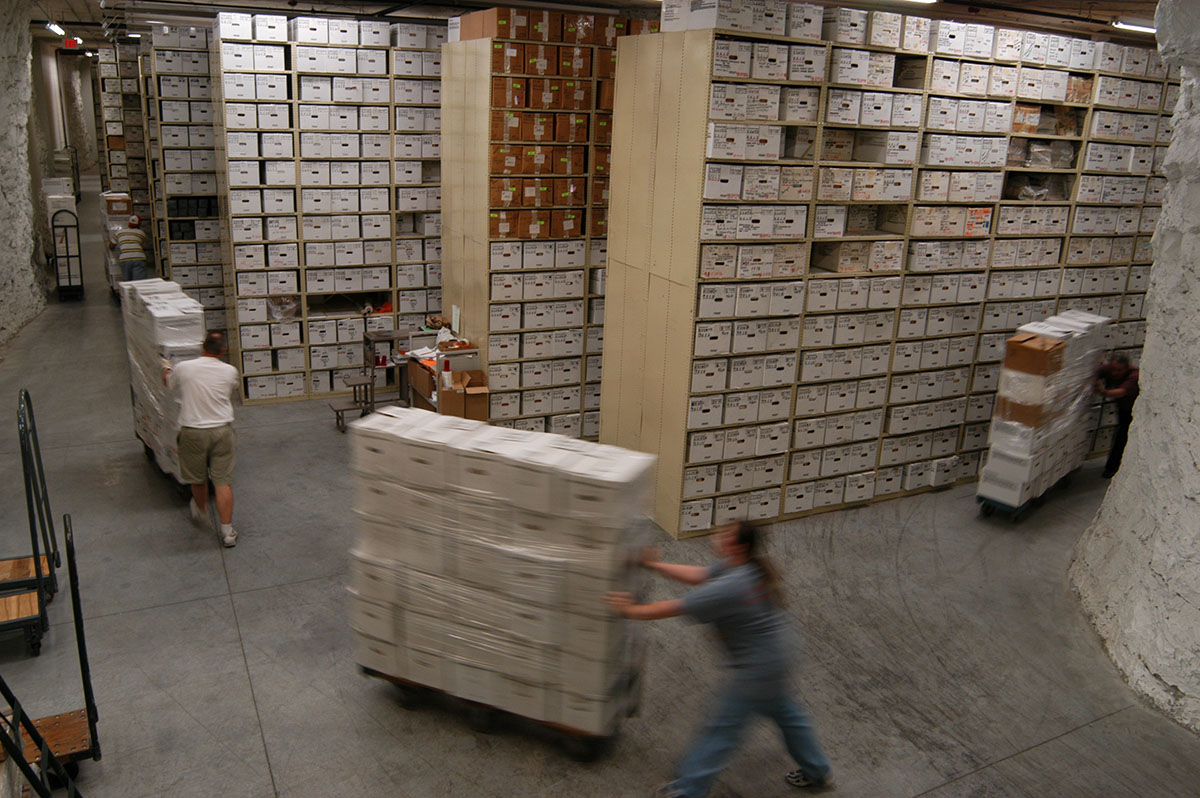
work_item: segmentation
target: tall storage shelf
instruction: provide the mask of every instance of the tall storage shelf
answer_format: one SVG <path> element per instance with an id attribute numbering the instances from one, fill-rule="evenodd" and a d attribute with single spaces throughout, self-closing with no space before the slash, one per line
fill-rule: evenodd
<path id="1" fill-rule="evenodd" d="M 603 414 L 605 442 L 651 451 L 659 457 L 655 520 L 674 535 L 698 534 L 737 517 L 771 521 L 975 479 L 988 432 L 1005 340 L 1018 325 L 1075 307 L 1113 317 L 1109 346 L 1136 356 L 1144 337 L 1143 298 L 1150 262 L 1149 244 L 1164 180 L 1157 172 L 1169 134 L 1167 95 L 1175 84 L 1149 49 L 986 27 L 986 47 L 973 56 L 946 41 L 947 23 L 889 14 L 897 37 L 887 45 L 822 40 L 820 8 L 814 26 L 792 37 L 729 29 L 692 30 L 625 39 L 619 44 Z M 830 38 L 854 37 L 836 24 L 844 10 L 828 9 Z M 851 11 L 863 35 L 876 19 Z M 1106 448 L 1112 432 L 1100 429 L 1094 450 Z"/>
<path id="2" fill-rule="evenodd" d="M 207 28 L 159 25 L 151 31 L 152 48 L 144 58 L 145 99 L 149 111 L 146 126 L 151 175 L 151 194 L 155 209 L 155 233 L 166 276 L 204 306 L 207 329 L 225 331 L 227 324 L 220 223 L 217 198 L 217 173 L 208 33 Z"/>
<path id="3" fill-rule="evenodd" d="M 417 326 L 440 309 L 439 48 L 445 27 L 307 17 L 219 14 L 212 38 L 218 188 L 224 227 L 225 291 L 232 361 L 242 370 L 244 395 L 249 400 L 275 400 L 326 395 L 344 390 L 341 377 L 363 374 L 365 329 L 388 330 Z M 386 388 L 393 369 L 376 370 L 379 389 Z M 407 72 L 415 56 L 419 75 Z"/>
<path id="4" fill-rule="evenodd" d="M 629 30 L 623 18 L 495 9 L 470 16 L 499 15 L 514 37 L 471 38 L 446 45 L 443 102 L 446 127 L 443 156 L 445 184 L 446 308 L 460 309 L 459 332 L 478 343 L 489 379 L 491 424 L 590 438 L 598 437 L 607 253 L 607 221 L 615 42 Z"/>
<path id="5" fill-rule="evenodd" d="M 148 220 L 153 216 L 149 195 L 139 64 L 139 47 L 135 44 L 119 43 L 112 47 L 102 47 L 98 51 L 101 114 L 103 121 L 103 142 L 102 157 L 107 186 L 110 191 L 129 193 L 133 204 L 133 212 Z"/>

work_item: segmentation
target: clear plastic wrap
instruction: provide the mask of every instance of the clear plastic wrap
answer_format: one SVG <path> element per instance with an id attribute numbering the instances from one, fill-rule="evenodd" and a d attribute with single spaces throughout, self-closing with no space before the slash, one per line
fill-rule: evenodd
<path id="1" fill-rule="evenodd" d="M 634 648 L 633 628 L 607 610 L 603 598 L 611 590 L 640 591 L 643 571 L 634 565 L 647 536 L 645 519 L 653 457 L 561 436 L 504 429 L 418 411 L 389 409 L 352 425 L 352 466 L 355 472 L 357 533 L 350 582 L 357 596 L 391 597 L 396 620 L 392 639 L 376 642 L 356 638 L 359 655 L 373 662 L 392 662 L 397 675 L 529 716 L 584 728 L 606 728 L 620 674 L 628 671 Z M 395 585 L 390 579 L 391 568 L 404 572 Z"/>

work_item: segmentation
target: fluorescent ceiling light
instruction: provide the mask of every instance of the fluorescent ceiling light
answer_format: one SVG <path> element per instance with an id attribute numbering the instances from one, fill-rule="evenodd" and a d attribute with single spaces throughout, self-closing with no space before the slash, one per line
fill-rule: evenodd
<path id="1" fill-rule="evenodd" d="M 65 30 L 61 26 L 54 22 L 47 22 L 45 27 L 52 32 L 59 36 L 65 35 Z"/>
<path id="2" fill-rule="evenodd" d="M 91 51 L 86 51 L 85 54 L 86 57 L 93 57 L 94 53 Z"/>
<path id="3" fill-rule="evenodd" d="M 78 44 L 82 45 L 83 43 L 83 39 L 77 36 L 71 38 Z"/>
<path id="4" fill-rule="evenodd" d="M 938 0 L 903 0 L 906 2 L 921 4 L 934 4 L 940 1 Z"/>
<path id="5" fill-rule="evenodd" d="M 131 38 L 137 39 L 142 37 L 140 33 L 128 33 L 126 37 Z"/>
<path id="6" fill-rule="evenodd" d="M 1119 20 L 1115 20 L 1110 23 L 1114 28 L 1141 33 L 1154 34 L 1157 32 L 1155 27 L 1131 24 Z"/>

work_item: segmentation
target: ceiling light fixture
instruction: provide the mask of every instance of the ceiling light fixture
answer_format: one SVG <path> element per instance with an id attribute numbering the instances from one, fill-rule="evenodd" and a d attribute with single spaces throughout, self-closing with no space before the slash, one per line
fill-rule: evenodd
<path id="1" fill-rule="evenodd" d="M 73 37 L 72 37 L 75 42 L 80 45 L 82 45 L 84 40 L 81 38 L 77 36 Z"/>
<path id="2" fill-rule="evenodd" d="M 940 1 L 938 0 L 903 0 L 906 2 L 920 4 L 934 4 Z"/>
<path id="3" fill-rule="evenodd" d="M 141 38 L 141 34 L 139 33 L 128 33 L 127 36 L 128 38 L 139 39 Z"/>
<path id="4" fill-rule="evenodd" d="M 61 26 L 54 22 L 47 22 L 45 27 L 53 33 L 59 36 L 65 35 L 65 30 Z"/>
<path id="5" fill-rule="evenodd" d="M 85 56 L 90 58 L 94 56 L 94 53 L 91 51 L 85 51 Z"/>
<path id="6" fill-rule="evenodd" d="M 1155 35 L 1157 32 L 1155 27 L 1126 23 L 1119 20 L 1115 20 L 1110 23 L 1116 29 Z"/>

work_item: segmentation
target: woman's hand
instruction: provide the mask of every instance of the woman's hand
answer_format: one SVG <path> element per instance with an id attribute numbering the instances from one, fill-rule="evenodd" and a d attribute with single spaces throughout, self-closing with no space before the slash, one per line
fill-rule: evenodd
<path id="1" fill-rule="evenodd" d="M 606 605 L 616 614 L 625 617 L 626 615 L 626 609 L 634 604 L 634 598 L 632 594 L 627 592 L 620 592 L 612 591 L 607 594 L 605 600 Z"/>

